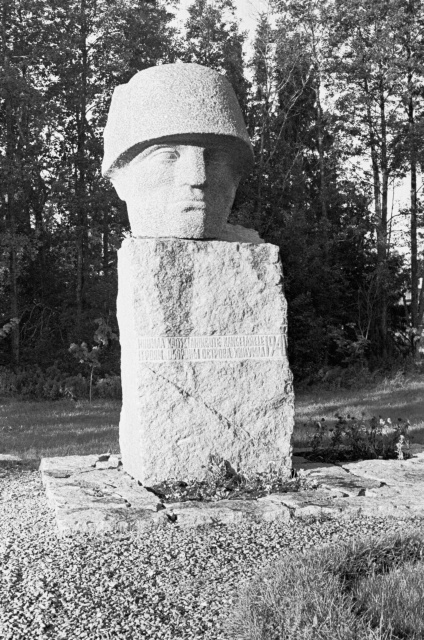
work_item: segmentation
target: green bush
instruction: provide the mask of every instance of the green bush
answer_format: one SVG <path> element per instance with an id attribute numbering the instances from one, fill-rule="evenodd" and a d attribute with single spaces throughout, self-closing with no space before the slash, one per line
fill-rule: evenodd
<path id="1" fill-rule="evenodd" d="M 424 540 L 415 534 L 365 540 L 338 547 L 326 547 L 303 554 L 299 553 L 288 555 L 278 562 L 262 571 L 242 590 L 232 618 L 228 624 L 228 637 L 235 640 L 398 640 L 423 640 L 424 615 L 422 590 L 424 571 Z M 413 598 L 408 601 L 407 588 L 412 588 Z M 401 590 L 404 595 L 398 599 L 395 608 L 393 602 Z"/>

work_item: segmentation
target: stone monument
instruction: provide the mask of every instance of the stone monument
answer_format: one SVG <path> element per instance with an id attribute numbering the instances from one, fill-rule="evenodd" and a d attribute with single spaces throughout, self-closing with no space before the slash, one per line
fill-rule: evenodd
<path id="1" fill-rule="evenodd" d="M 115 88 L 104 136 L 105 142 L 103 174 L 111 180 L 121 198 L 126 201 L 132 234 L 118 251 L 118 295 L 117 308 L 122 353 L 121 364 L 123 403 L 119 430 L 123 469 L 146 486 L 167 479 L 202 480 L 211 453 L 226 459 L 235 468 L 245 472 L 265 472 L 270 464 L 283 472 L 291 469 L 291 436 L 294 418 L 292 380 L 286 353 L 286 305 L 278 246 L 264 243 L 255 231 L 226 223 L 239 182 L 253 167 L 253 151 L 235 94 L 225 77 L 201 65 L 177 63 L 153 67 L 137 73 L 128 83 Z"/>

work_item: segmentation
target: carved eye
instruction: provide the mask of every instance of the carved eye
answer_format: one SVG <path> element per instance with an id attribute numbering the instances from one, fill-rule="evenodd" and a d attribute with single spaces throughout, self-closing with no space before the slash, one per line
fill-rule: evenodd
<path id="1" fill-rule="evenodd" d="M 153 157 L 158 157 L 162 160 L 176 160 L 179 158 L 179 154 L 178 150 L 174 147 L 170 146 L 165 146 L 159 147 L 151 154 Z"/>
<path id="2" fill-rule="evenodd" d="M 149 147 L 138 155 L 133 161 L 132 165 L 137 165 L 146 161 L 150 161 L 154 159 L 159 162 L 169 162 L 178 159 L 179 153 L 175 146 L 167 145 L 161 146 L 153 146 Z"/>

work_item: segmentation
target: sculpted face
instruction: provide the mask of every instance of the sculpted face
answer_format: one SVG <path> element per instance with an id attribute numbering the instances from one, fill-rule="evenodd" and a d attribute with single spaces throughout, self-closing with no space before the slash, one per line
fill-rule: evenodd
<path id="1" fill-rule="evenodd" d="M 231 209 L 240 179 L 237 142 L 216 136 L 202 135 L 196 139 L 178 136 L 169 137 L 144 149 L 126 165 L 113 173 L 111 179 L 121 199 L 126 201 L 132 234 L 139 237 L 172 237 L 200 239 L 205 238 L 219 238 Z"/>

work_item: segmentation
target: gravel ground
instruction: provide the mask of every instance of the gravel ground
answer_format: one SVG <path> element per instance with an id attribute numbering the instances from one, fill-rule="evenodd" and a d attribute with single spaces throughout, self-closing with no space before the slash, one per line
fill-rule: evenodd
<path id="1" fill-rule="evenodd" d="M 0 639 L 7 640 L 49 638 L 70 640 L 88 638 L 92 640 L 145 639 L 185 639 L 228 640 L 225 625 L 236 602 L 240 586 L 258 570 L 283 554 L 327 543 L 336 543 L 364 535 L 388 533 L 411 527 L 424 531 L 424 519 L 400 520 L 379 518 L 338 521 L 247 524 L 230 526 L 218 525 L 209 528 L 183 529 L 170 525 L 145 535 L 116 533 L 97 536 L 81 534 L 62 540 L 57 538 L 52 513 L 47 505 L 39 472 L 23 468 L 0 469 Z"/>

